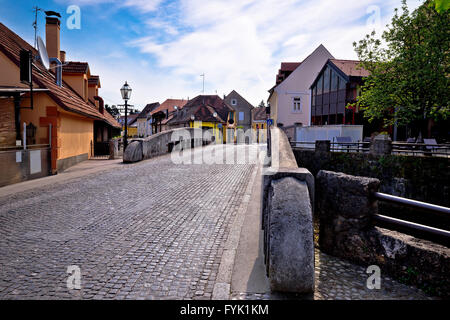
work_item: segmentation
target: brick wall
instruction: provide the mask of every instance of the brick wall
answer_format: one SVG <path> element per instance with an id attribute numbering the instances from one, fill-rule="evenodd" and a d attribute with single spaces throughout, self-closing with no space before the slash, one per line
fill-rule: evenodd
<path id="1" fill-rule="evenodd" d="M 14 146 L 16 138 L 15 127 L 15 123 L 14 106 L 13 99 L 0 98 L 0 146 Z"/>

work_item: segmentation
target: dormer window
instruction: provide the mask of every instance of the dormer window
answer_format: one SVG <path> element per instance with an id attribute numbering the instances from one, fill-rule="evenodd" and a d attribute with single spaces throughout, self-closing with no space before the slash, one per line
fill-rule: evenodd
<path id="1" fill-rule="evenodd" d="M 237 104 L 237 100 L 236 99 L 232 99 L 231 101 L 231 105 L 236 106 Z"/>

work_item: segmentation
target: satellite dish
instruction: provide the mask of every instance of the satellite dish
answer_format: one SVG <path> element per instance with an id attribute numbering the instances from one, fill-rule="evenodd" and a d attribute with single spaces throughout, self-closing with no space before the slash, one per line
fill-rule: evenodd
<path id="1" fill-rule="evenodd" d="M 49 70 L 50 66 L 50 64 L 48 54 L 46 48 L 42 39 L 39 35 L 37 38 L 37 43 L 39 55 L 41 62 L 46 69 Z"/>

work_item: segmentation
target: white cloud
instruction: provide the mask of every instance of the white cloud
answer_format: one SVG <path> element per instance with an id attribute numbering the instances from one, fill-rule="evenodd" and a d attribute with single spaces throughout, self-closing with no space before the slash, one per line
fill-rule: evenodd
<path id="1" fill-rule="evenodd" d="M 120 8 L 132 8 L 142 17 L 137 23 L 147 28 L 140 28 L 139 37 L 128 41 L 127 46 L 141 51 L 134 57 L 124 57 L 122 53 L 112 51 L 107 60 L 116 58 L 114 72 L 111 72 L 111 63 L 106 64 L 100 59 L 97 64 L 101 70 L 102 83 L 104 92 L 109 91 L 109 85 L 113 86 L 110 95 L 120 98 L 116 89 L 127 79 L 135 84 L 134 96 L 142 104 L 156 100 L 161 102 L 169 97 L 192 97 L 201 93 L 202 81 L 200 74 L 206 73 L 205 90 L 209 95 L 217 92 L 221 95 L 235 89 L 255 105 L 268 96 L 267 90 L 273 86 L 277 71 L 282 61 L 301 61 L 322 43 L 336 58 L 357 59 L 352 43 L 372 31 L 373 25 L 368 25 L 367 21 L 372 21 L 368 8 L 380 8 L 381 27 L 390 22 L 394 8 L 401 6 L 401 0 L 363 0 L 350 2 L 338 0 L 208 0 L 180 0 L 168 3 L 160 0 L 100 0 L 100 2 L 110 2 Z M 422 1 L 414 0 L 408 2 L 411 9 L 417 7 Z M 86 5 L 95 1 L 75 0 Z M 127 65 L 127 71 L 123 71 L 123 64 Z M 110 76 L 121 80 L 109 80 Z M 96 66 L 90 61 L 91 66 Z"/>
<path id="2" fill-rule="evenodd" d="M 301 61 L 320 44 L 324 44 L 336 58 L 356 59 L 352 44 L 371 31 L 371 26 L 365 22 L 369 20 L 368 8 L 375 5 L 380 8 L 382 27 L 389 21 L 395 7 L 400 7 L 400 0 L 383 1 L 363 0 L 355 2 L 346 2 L 334 0 L 309 1 L 275 0 L 231 0 L 227 1 L 211 0 L 206 2 L 202 0 L 181 0 L 180 15 L 184 18 L 178 22 L 193 30 L 162 42 L 151 36 L 143 37 L 128 44 L 137 47 L 143 52 L 155 56 L 159 68 L 166 68 L 175 78 L 179 76 L 201 83 L 200 73 L 206 72 L 206 91 L 213 94 L 215 90 L 227 93 L 234 88 L 246 97 L 254 104 L 267 97 L 267 91 L 274 83 L 276 73 L 281 61 Z M 170 86 L 170 82 L 164 85 Z"/>

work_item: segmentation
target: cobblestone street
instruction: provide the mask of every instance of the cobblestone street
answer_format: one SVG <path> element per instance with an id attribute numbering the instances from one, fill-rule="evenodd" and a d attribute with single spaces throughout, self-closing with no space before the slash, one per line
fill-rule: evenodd
<path id="1" fill-rule="evenodd" d="M 240 204 L 254 166 L 249 164 L 223 165 L 173 165 L 169 155 L 135 164 L 126 165 L 62 183 L 40 187 L 6 197 L 0 198 L 0 298 L 7 299 L 210 299 L 213 289 L 229 228 Z M 79 266 L 81 271 L 81 290 L 67 290 L 67 267 L 72 265 Z"/>
<path id="2" fill-rule="evenodd" d="M 5 196 L 0 197 L 0 299 L 211 299 L 225 246 L 234 220 L 242 204 L 257 168 L 254 164 L 206 164 L 174 165 L 169 155 L 133 164 L 116 164 L 100 172 L 91 171 L 84 176 L 57 180 Z M 260 299 L 432 299 L 418 289 L 404 285 L 382 275 L 381 290 L 370 290 L 365 287 L 367 276 L 364 268 L 315 250 L 315 294 L 307 297 L 266 292 L 232 292 L 231 300 Z M 79 266 L 81 273 L 81 289 L 67 289 L 68 266 Z M 253 148 L 246 146 L 227 146 L 241 151 Z"/>

